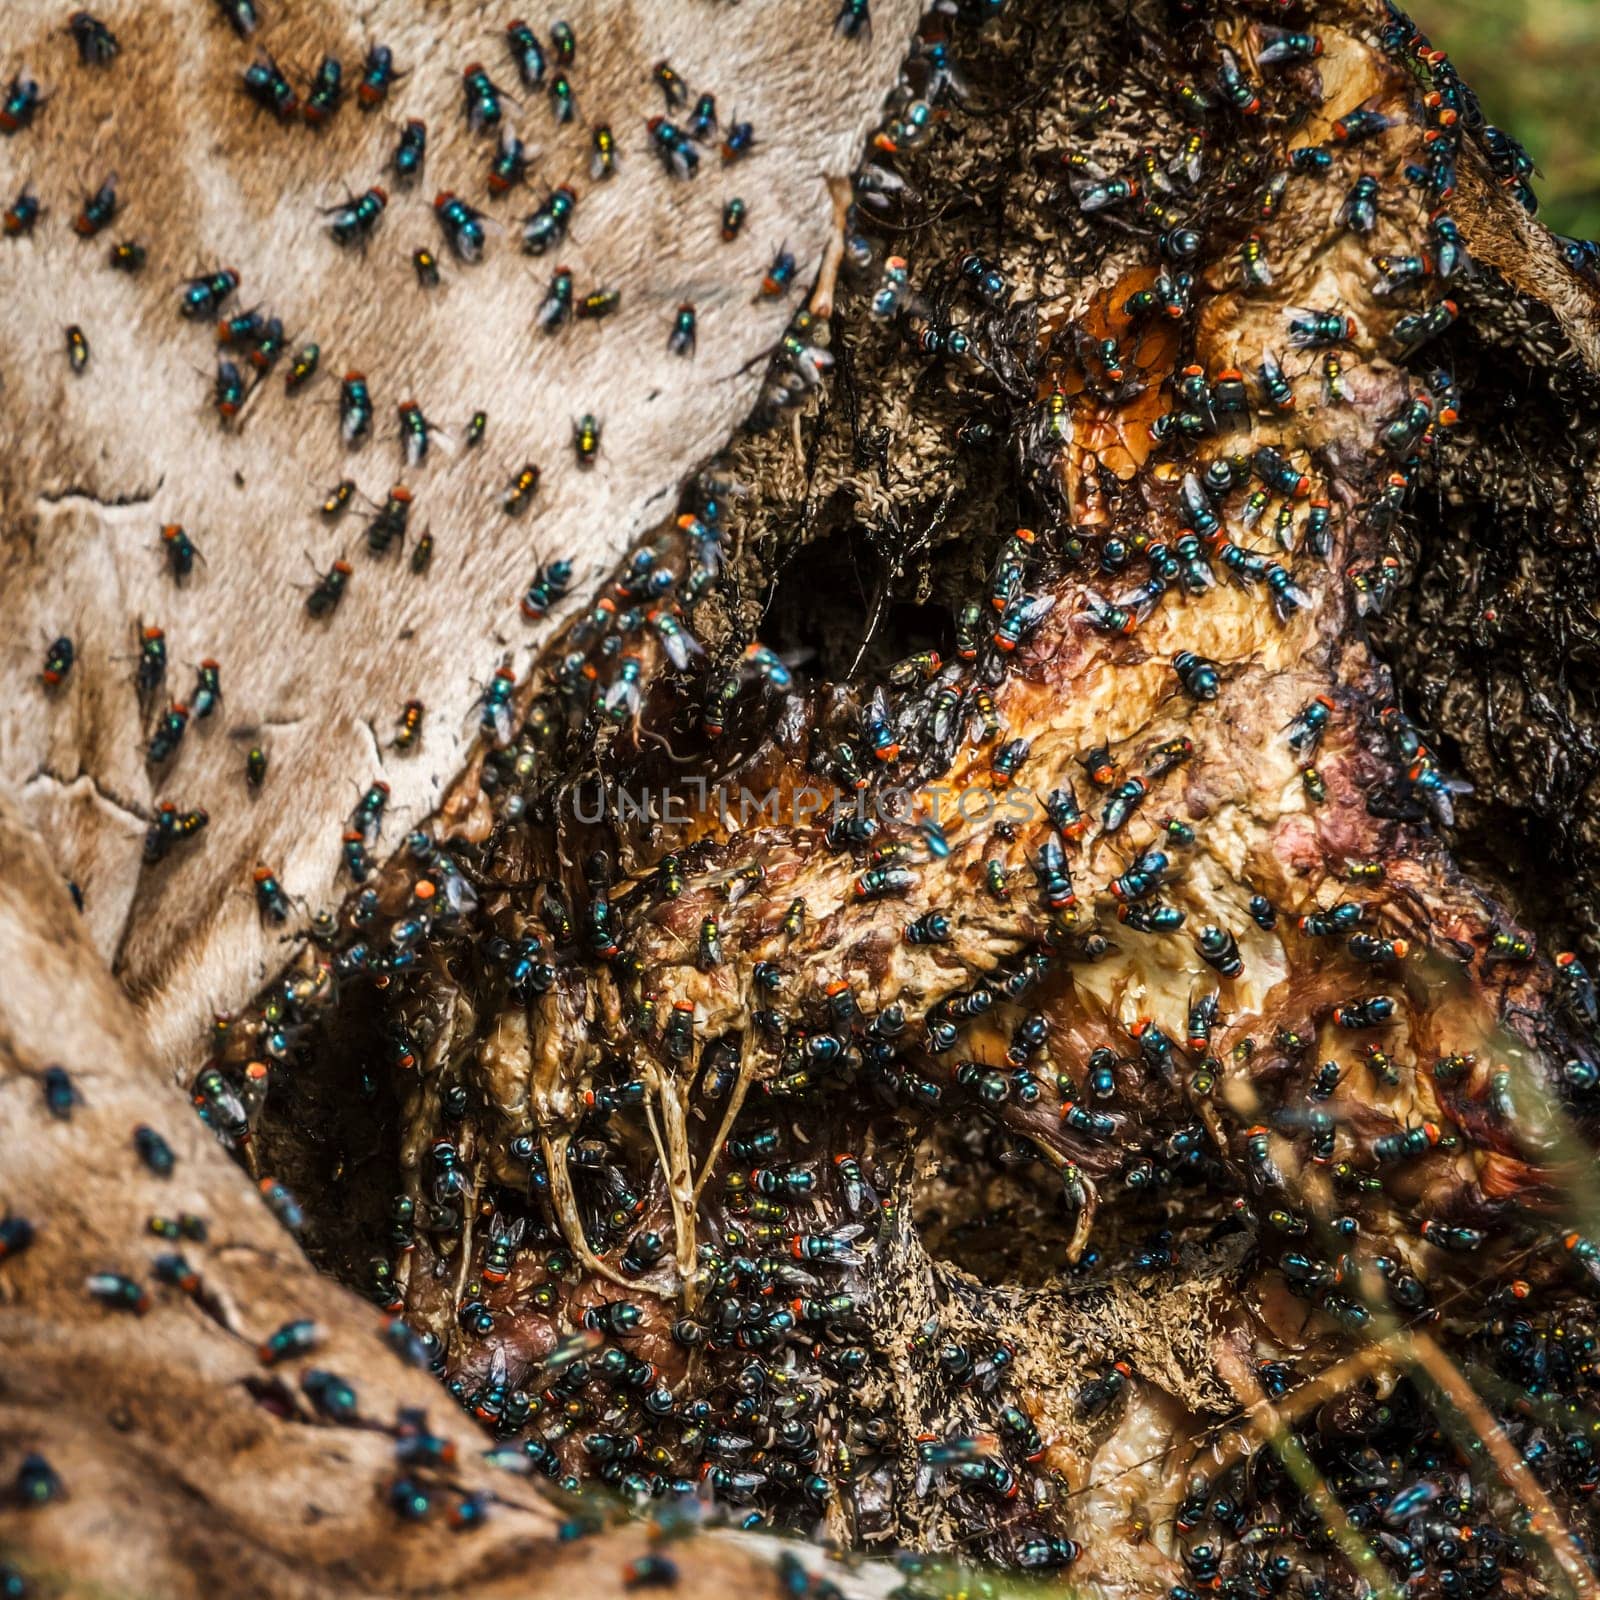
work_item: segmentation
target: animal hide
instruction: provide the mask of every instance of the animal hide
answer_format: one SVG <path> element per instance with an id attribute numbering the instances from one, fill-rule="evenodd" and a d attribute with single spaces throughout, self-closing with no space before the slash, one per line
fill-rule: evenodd
<path id="1" fill-rule="evenodd" d="M 6 59 L 41 83 L 45 101 L 32 126 L 0 144 L 0 194 L 34 188 L 45 210 L 29 236 L 7 241 L 0 349 L 8 434 L 0 475 L 0 577 L 12 611 L 1 658 L 7 683 L 29 685 L 0 708 L 0 774 L 50 840 L 61 872 L 80 886 L 95 943 L 140 1007 L 163 1059 L 188 1057 L 210 1012 L 238 1007 L 284 959 L 284 944 L 255 914 L 250 874 L 264 864 L 308 910 L 336 899 L 343 820 L 363 788 L 383 778 L 398 831 L 434 812 L 473 739 L 473 704 L 502 662 L 520 671 L 638 535 L 670 511 L 680 482 L 749 412 L 769 349 L 838 231 L 831 186 L 850 174 L 920 9 L 908 0 L 877 0 L 869 37 L 835 37 L 815 0 L 717 7 L 704 0 L 589 5 L 575 15 L 577 120 L 558 126 L 543 94 L 520 87 L 498 16 L 411 1 L 370 6 L 263 2 L 259 33 L 238 39 L 215 4 L 167 0 L 108 16 L 123 48 L 106 69 L 81 66 L 56 4 L 23 0 L 6 8 Z M 210 404 L 218 348 L 211 324 L 178 315 L 183 280 L 225 266 L 240 274 L 236 305 L 280 316 L 290 351 L 227 424 Z M 377 111 L 348 102 L 324 129 L 280 123 L 245 96 L 240 74 L 270 53 L 297 85 L 326 52 L 355 68 L 372 42 L 389 44 L 403 76 Z M 652 152 L 645 120 L 666 109 L 651 72 L 660 60 L 756 131 L 753 151 L 730 166 L 709 149 L 695 177 L 675 180 Z M 476 60 L 507 90 L 504 116 L 530 148 L 529 185 L 496 202 L 484 197 L 494 138 L 465 126 L 461 71 Z M 224 703 L 163 768 L 145 759 L 152 722 L 209 657 L 220 662 Z M 619 290 L 616 314 L 546 335 L 534 321 L 557 263 L 570 266 L 578 293 Z M 431 210 L 440 190 L 456 190 L 492 218 L 482 262 L 456 261 Z M 160 801 L 210 814 L 204 841 L 149 869 L 139 845 Z M 542 257 L 522 253 L 517 220 L 562 182 L 579 192 L 569 237 Z M 342 250 L 327 233 L 328 209 L 375 183 L 390 189 L 389 204 L 367 246 Z M 414 494 L 409 544 L 380 559 L 365 552 L 361 518 L 398 483 Z M 540 562 L 573 561 L 572 595 L 535 625 L 517 607 Z M 340 375 L 365 372 L 376 416 L 364 449 L 341 442 Z M 417 117 L 430 133 L 423 178 L 406 189 L 386 169 L 403 119 Z M 133 682 L 141 628 L 164 628 L 171 666 L 161 692 L 141 698 Z M 83 197 L 114 172 L 120 201 L 114 223 L 90 241 L 71 226 Z M 413 398 L 438 432 L 422 466 L 403 466 L 396 408 Z M 58 694 L 42 694 L 36 675 L 46 642 L 63 633 L 76 640 L 79 662 Z M 336 615 L 308 617 L 307 592 L 340 556 L 356 569 Z M 160 529 L 183 526 L 203 557 L 181 586 L 166 571 Z M 289 360 L 308 341 L 322 345 L 321 373 L 300 394 L 284 392 Z M 607 121 L 617 137 L 616 176 L 591 180 L 591 127 Z M 587 471 L 574 463 L 572 425 L 585 413 L 602 423 L 600 457 Z M 666 349 L 676 309 L 696 306 L 699 348 L 691 361 Z M 501 500 L 527 462 L 543 472 L 529 511 L 508 517 Z M 405 702 L 426 704 L 421 744 L 402 755 L 390 743 Z M 347 476 L 365 497 L 335 526 L 318 516 L 321 500 Z M 798 263 L 792 291 L 761 299 L 763 271 L 784 247 Z M 149 263 L 134 277 L 107 266 L 113 240 L 143 243 Z M 749 220 L 733 244 L 720 238 L 723 202 L 743 198 Z M 243 781 L 245 751 L 259 741 L 271 763 L 259 793 Z M 438 256 L 442 283 L 422 289 L 409 258 L 422 245 Z M 67 325 L 82 327 L 91 357 L 79 376 L 65 356 Z M 413 577 L 406 560 L 424 530 L 437 542 L 428 575 Z M 469 418 L 488 412 L 483 445 L 468 447 Z"/>

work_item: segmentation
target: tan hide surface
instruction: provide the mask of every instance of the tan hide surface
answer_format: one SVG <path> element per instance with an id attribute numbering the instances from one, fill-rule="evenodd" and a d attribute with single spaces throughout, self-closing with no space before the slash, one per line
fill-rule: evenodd
<path id="1" fill-rule="evenodd" d="M 0 143 L 0 195 L 33 184 L 46 209 L 31 238 L 0 241 L 0 589 L 8 598 L 0 662 L 0 774 L 85 895 L 93 940 L 139 1003 L 160 1056 L 193 1055 L 210 1012 L 242 1004 L 288 948 L 257 919 L 250 873 L 270 865 L 304 914 L 334 899 L 344 819 L 364 786 L 382 776 L 394 790 L 383 849 L 432 810 L 472 741 L 476 695 L 507 653 L 519 674 L 560 619 L 587 603 L 610 561 L 671 510 L 682 476 L 715 452 L 752 405 L 768 351 L 817 268 L 833 221 L 827 178 L 849 173 L 906 49 L 919 6 L 907 0 L 875 0 L 871 41 L 834 38 L 828 0 L 579 2 L 565 12 L 577 32 L 577 121 L 559 128 L 542 95 L 523 96 L 502 33 L 517 7 L 261 0 L 262 30 L 242 42 L 204 0 L 101 5 L 123 48 L 107 70 L 81 67 L 55 0 L 11 0 L 3 23 L 5 76 L 25 68 L 49 97 L 30 128 Z M 230 310 L 259 305 L 283 318 L 292 350 L 318 340 L 323 369 L 306 391 L 287 397 L 282 364 L 228 429 L 210 408 L 216 348 L 210 325 L 179 318 L 180 280 L 226 264 L 243 278 Z M 374 114 L 348 101 L 327 129 L 280 125 L 243 95 L 240 72 L 266 50 L 301 92 L 323 51 L 339 55 L 352 91 L 369 42 L 388 42 L 406 76 Z M 650 150 L 644 122 L 664 107 L 650 70 L 662 58 L 728 117 L 754 122 L 757 148 L 733 168 L 708 150 L 694 180 L 672 180 Z M 492 203 L 485 182 L 494 140 L 467 132 L 460 72 L 475 59 L 524 104 L 506 109 L 535 156 L 530 186 Z M 316 512 L 326 491 L 347 475 L 378 502 L 399 481 L 414 492 L 412 525 L 437 541 L 431 572 L 414 577 L 407 552 L 370 556 L 356 512 L 330 528 Z M 142 753 L 151 717 L 193 687 L 196 662 L 219 659 L 226 704 L 157 772 Z M 546 336 L 532 322 L 557 263 L 572 267 L 578 295 L 605 285 L 623 292 L 617 314 Z M 475 267 L 451 258 L 431 210 L 434 194 L 448 187 L 506 224 Z M 336 246 L 318 211 L 377 182 L 390 188 L 390 205 L 365 253 Z M 142 834 L 158 800 L 209 811 L 209 832 L 155 868 L 141 868 Z M 563 180 L 581 196 L 568 241 L 539 259 L 522 254 L 518 220 Z M 565 609 L 535 627 L 517 609 L 537 561 L 571 557 L 579 572 Z M 339 375 L 366 372 L 377 416 L 365 449 L 347 450 L 338 427 Z M 166 629 L 168 685 L 142 715 L 132 676 L 139 626 Z M 415 115 L 430 131 L 425 177 L 407 192 L 386 175 L 400 123 Z M 395 408 L 413 397 L 441 434 L 421 468 L 403 472 Z M 72 231 L 83 195 L 116 170 L 122 211 L 96 240 Z M 342 554 L 356 568 L 341 608 L 320 623 L 305 614 L 306 590 Z M 159 529 L 184 525 L 205 559 L 181 589 L 167 573 Z M 78 644 L 79 664 L 54 696 L 36 679 L 47 641 L 64 631 Z M 514 520 L 499 505 L 513 475 L 530 460 L 545 474 L 531 513 Z M 699 350 L 692 362 L 666 352 L 674 310 L 686 299 L 698 306 Z M 620 148 L 615 178 L 590 182 L 590 125 L 609 120 Z M 786 242 L 800 267 L 784 300 L 754 300 L 771 257 Z M 582 471 L 571 448 L 572 419 L 589 411 L 605 428 L 598 463 Z M 406 699 L 428 706 L 421 748 L 403 755 L 388 748 Z M 254 797 L 241 776 L 251 729 L 269 747 L 271 773 Z M 133 237 L 150 251 L 139 278 L 109 270 L 111 242 Z M 733 245 L 719 237 L 723 199 L 744 197 L 750 220 Z M 424 292 L 410 262 L 421 244 L 439 256 L 444 284 Z M 81 377 L 68 367 L 64 328 L 77 323 L 93 351 Z M 485 444 L 464 448 L 467 419 L 480 407 L 490 416 Z M 546 43 L 550 16 L 528 15 Z"/>

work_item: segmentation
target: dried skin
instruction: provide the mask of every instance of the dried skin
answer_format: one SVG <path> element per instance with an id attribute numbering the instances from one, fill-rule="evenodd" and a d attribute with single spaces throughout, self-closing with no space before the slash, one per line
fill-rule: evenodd
<path id="1" fill-rule="evenodd" d="M 872 40 L 834 39 L 808 3 L 706 17 L 698 4 L 602 5 L 577 18 L 579 118 L 558 128 L 541 93 L 522 91 L 504 42 L 505 17 L 405 3 L 335 6 L 275 0 L 252 39 L 236 39 L 218 6 L 157 3 L 109 20 L 123 48 L 107 70 L 81 69 L 57 4 L 25 0 L 8 8 L 8 73 L 29 70 L 49 96 L 34 124 L 0 148 L 4 203 L 30 182 L 47 208 L 29 238 L 6 240 L 5 376 L 12 427 L 0 480 L 4 586 L 15 602 L 2 660 L 13 692 L 0 709 L 0 770 L 81 888 L 99 947 L 146 1012 L 163 1049 L 188 1050 L 214 1010 L 240 1008 L 284 961 L 279 929 L 260 924 L 249 876 L 262 863 L 311 908 L 341 892 L 339 838 L 354 795 L 379 776 L 391 784 L 393 826 L 426 819 L 472 751 L 475 697 L 506 656 L 518 670 L 580 604 L 584 587 L 652 523 L 684 471 L 716 448 L 753 400 L 760 359 L 788 312 L 754 294 L 780 242 L 813 271 L 831 230 L 827 178 L 849 171 L 919 10 L 910 0 L 878 0 Z M 256 306 L 283 319 L 290 352 L 225 428 L 208 405 L 218 348 L 210 323 L 178 317 L 181 282 L 224 265 L 242 277 L 229 311 Z M 696 181 L 672 181 L 651 152 L 644 123 L 660 106 L 650 72 L 660 58 L 758 129 L 761 147 L 723 180 L 714 153 Z M 298 87 L 324 51 L 344 61 L 346 104 L 323 130 L 280 125 L 246 98 L 240 75 L 270 52 Z M 462 68 L 479 59 L 508 95 L 505 116 L 530 147 L 530 183 L 497 202 L 484 193 L 493 138 L 469 133 L 462 111 Z M 162 769 L 144 760 L 153 715 L 190 692 L 197 661 L 220 660 L 225 702 Z M 559 260 L 577 275 L 579 296 L 606 285 L 622 295 L 615 316 L 546 336 L 533 320 Z M 139 841 L 160 800 L 209 811 L 207 834 L 155 866 L 141 865 Z M 431 204 L 447 188 L 486 212 L 495 230 L 478 265 L 452 259 Z M 391 200 L 367 250 L 343 251 L 327 235 L 324 208 L 377 182 Z M 562 181 L 580 194 L 569 239 L 542 258 L 522 254 L 520 221 Z M 572 559 L 585 584 L 537 626 L 516 605 L 541 561 Z M 364 550 L 367 519 L 397 482 L 413 490 L 410 540 L 381 560 Z M 137 627 L 163 626 L 171 655 L 167 694 L 142 704 L 131 679 Z M 339 437 L 338 380 L 352 368 L 366 374 L 376 412 L 369 441 L 352 450 Z M 402 76 L 382 109 L 363 115 L 354 97 L 369 44 L 388 43 Z M 71 229 L 81 193 L 117 169 L 122 203 L 112 226 L 91 242 Z M 387 169 L 403 120 L 416 117 L 430 132 L 424 176 L 407 189 Z M 426 461 L 406 470 L 397 443 L 396 406 L 413 398 L 436 430 Z M 355 568 L 338 611 L 318 623 L 303 608 L 316 577 L 341 555 Z M 65 632 L 77 641 L 78 665 L 54 696 L 36 683 L 44 643 Z M 181 587 L 165 571 L 159 528 L 185 526 L 204 558 Z M 605 425 L 600 462 L 585 473 L 572 463 L 571 420 L 588 411 Z M 665 349 L 675 307 L 699 302 L 699 356 L 686 362 Z M 530 512 L 513 519 L 499 509 L 506 487 L 528 461 L 544 475 Z M 591 125 L 610 121 L 620 150 L 613 179 L 590 180 Z M 402 706 L 413 697 L 428 707 L 420 744 L 404 754 L 389 747 Z M 294 352 L 319 342 L 321 373 L 295 397 L 282 388 Z M 65 324 L 82 324 L 94 354 L 80 379 L 59 353 Z M 107 267 L 113 238 L 143 242 L 149 262 L 136 278 Z M 753 222 L 732 245 L 719 238 L 720 206 L 739 191 Z M 346 476 L 362 497 L 332 526 L 316 510 Z M 263 743 L 272 763 L 259 796 L 241 776 L 249 743 Z M 424 244 L 441 259 L 440 289 L 419 288 L 410 258 Z M 424 530 L 437 545 L 425 579 L 406 564 Z M 481 407 L 490 418 L 482 447 L 467 447 L 468 420 Z M 773 37 L 805 38 L 806 49 L 773 50 Z"/>

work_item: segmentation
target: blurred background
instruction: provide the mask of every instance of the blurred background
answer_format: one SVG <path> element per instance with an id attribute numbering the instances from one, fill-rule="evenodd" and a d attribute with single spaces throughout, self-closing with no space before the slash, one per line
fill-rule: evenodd
<path id="1" fill-rule="evenodd" d="M 1414 20 L 1452 58 L 1466 82 L 1477 92 L 1487 118 L 1520 140 L 1540 168 L 1533 184 L 1541 202 L 1539 215 L 1554 231 L 1583 238 L 1600 238 L 1600 0 L 1413 0 L 1400 2 Z"/>

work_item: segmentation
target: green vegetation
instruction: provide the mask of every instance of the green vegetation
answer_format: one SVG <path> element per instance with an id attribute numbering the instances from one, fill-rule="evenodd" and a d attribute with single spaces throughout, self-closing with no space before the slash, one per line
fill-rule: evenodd
<path id="1" fill-rule="evenodd" d="M 1600 0 L 1417 0 L 1407 8 L 1418 25 L 1448 51 L 1467 83 L 1479 94 L 1486 117 L 1523 142 L 1540 168 L 1533 184 L 1541 200 L 1540 216 L 1554 231 L 1587 238 L 1600 237 Z"/>

